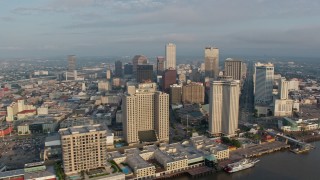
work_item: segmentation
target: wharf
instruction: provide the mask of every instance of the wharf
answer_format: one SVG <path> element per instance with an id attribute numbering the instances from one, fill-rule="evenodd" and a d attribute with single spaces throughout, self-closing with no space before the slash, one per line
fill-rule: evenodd
<path id="1" fill-rule="evenodd" d="M 196 178 L 210 174 L 212 174 L 214 172 L 213 168 L 212 168 L 205 166 L 200 166 L 202 167 L 191 168 L 193 169 L 188 169 L 187 172 L 192 178 Z"/>
<path id="2" fill-rule="evenodd" d="M 298 139 L 304 142 L 309 143 L 317 141 L 320 141 L 320 135 L 315 135 L 313 136 L 305 136 L 301 138 Z"/>
<path id="3" fill-rule="evenodd" d="M 202 166 L 198 167 L 192 168 L 186 170 L 174 173 L 163 175 L 159 177 L 157 177 L 153 178 L 158 180 L 163 179 L 170 179 L 184 175 L 187 175 L 192 177 L 193 178 L 197 178 L 199 177 L 208 175 L 213 173 L 214 171 L 214 169 L 206 166 Z"/>
<path id="4" fill-rule="evenodd" d="M 152 179 L 157 180 L 170 179 L 181 176 L 186 175 L 187 175 L 186 171 L 182 171 L 174 173 L 173 173 L 162 175 L 158 177 L 155 177 Z"/>
<path id="5" fill-rule="evenodd" d="M 286 149 L 290 147 L 291 146 L 286 144 L 286 143 L 278 141 L 275 141 L 273 142 L 261 144 L 247 145 L 247 147 L 235 150 L 235 151 L 230 152 L 231 159 L 240 159 L 244 157 L 255 157 L 270 153 L 284 149 Z"/>

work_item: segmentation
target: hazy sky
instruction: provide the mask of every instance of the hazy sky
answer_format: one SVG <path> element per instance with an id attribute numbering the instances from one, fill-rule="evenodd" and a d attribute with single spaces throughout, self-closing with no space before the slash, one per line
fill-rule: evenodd
<path id="1" fill-rule="evenodd" d="M 0 57 L 40 57 L 73 54 L 81 56 L 132 56 L 136 54 L 145 54 L 149 56 L 164 55 L 164 47 L 166 43 L 171 42 L 177 44 L 177 56 L 191 55 L 198 56 L 203 55 L 204 47 L 214 45 L 220 48 L 220 54 L 229 55 L 301 56 L 320 57 L 320 0 L 314 0 L 0 0 Z"/>

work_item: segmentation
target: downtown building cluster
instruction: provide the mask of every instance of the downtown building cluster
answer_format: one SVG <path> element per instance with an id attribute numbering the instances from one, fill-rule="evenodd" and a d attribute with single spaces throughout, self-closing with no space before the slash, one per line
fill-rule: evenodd
<path id="1" fill-rule="evenodd" d="M 83 173 L 92 177 L 91 170 L 105 179 L 132 179 L 155 178 L 176 173 L 181 173 L 193 168 L 204 166 L 212 167 L 216 162 L 230 158 L 229 148 L 221 142 L 219 137 L 224 136 L 232 137 L 237 135 L 239 120 L 239 101 L 241 89 L 246 77 L 247 67 L 243 61 L 229 58 L 224 61 L 223 70 L 219 66 L 219 49 L 215 47 L 208 47 L 204 49 L 204 61 L 197 64 L 176 64 L 176 46 L 170 42 L 166 47 L 166 55 L 157 57 L 156 64 L 152 64 L 145 55 L 137 55 L 129 62 L 123 64 L 121 60 L 116 60 L 114 65 L 101 65 L 102 67 L 92 67 L 77 68 L 75 56 L 68 56 L 67 69 L 57 75 L 59 80 L 42 81 L 38 79 L 21 83 L 25 95 L 31 97 L 35 94 L 40 94 L 41 100 L 30 98 L 24 99 L 20 96 L 6 106 L 6 112 L 3 117 L 17 129 L 19 136 L 35 135 L 39 133 L 47 134 L 57 131 L 58 135 L 48 137 L 46 141 L 42 156 L 46 161 L 60 156 L 64 173 L 68 176 L 79 176 Z M 318 125 L 310 121 L 307 123 L 301 120 L 295 121 L 289 118 L 294 112 L 299 110 L 299 105 L 296 101 L 299 96 L 296 92 L 300 89 L 298 80 L 290 80 L 274 73 L 274 65 L 270 63 L 255 63 L 254 68 L 254 95 L 255 107 L 257 116 L 275 116 L 286 117 L 283 123 L 279 123 L 279 128 L 285 131 L 296 131 L 308 129 L 317 129 Z M 211 137 L 199 136 L 192 132 L 196 126 L 204 122 L 208 123 L 205 135 Z M 170 120 L 170 111 L 173 111 L 184 126 L 178 126 Z M 186 136 L 182 139 L 176 138 L 181 135 L 174 132 L 186 131 Z M 52 169 L 41 165 L 43 172 Z M 305 99 L 304 103 L 313 103 L 312 99 Z M 10 91 L 6 90 L 3 96 L 9 95 Z M 9 134 L 3 130 L 1 134 Z M 10 90 L 11 86 L 5 85 Z"/>
<path id="2" fill-rule="evenodd" d="M 67 57 L 67 68 L 56 75 L 58 79 L 45 82 L 39 81 L 36 85 L 26 82 L 23 87 L 32 93 L 37 87 L 41 92 L 50 91 L 47 96 L 43 96 L 42 104 L 34 106 L 32 102 L 20 100 L 13 102 L 7 108 L 7 121 L 13 121 L 21 136 L 40 133 L 59 133 L 47 138 L 42 156 L 44 160 L 60 157 L 62 161 L 62 166 L 66 176 L 81 176 L 84 172 L 85 176 L 94 176 L 88 172 L 92 170 L 97 171 L 106 179 L 122 179 L 126 178 L 133 179 L 153 178 L 165 175 L 180 172 L 203 165 L 211 166 L 217 161 L 229 158 L 229 149 L 218 140 L 195 135 L 191 137 L 190 141 L 175 143 L 170 120 L 170 107 L 178 113 L 180 112 L 182 124 L 186 121 L 187 126 L 199 123 L 203 120 L 207 121 L 209 125 L 206 134 L 210 136 L 234 136 L 238 129 L 239 99 L 241 84 L 245 76 L 245 66 L 242 61 L 230 59 L 225 63 L 225 72 L 221 71 L 219 67 L 219 49 L 215 47 L 208 47 L 204 49 L 204 61 L 197 66 L 184 64 L 176 66 L 176 44 L 168 43 L 165 48 L 165 57 L 157 56 L 156 66 L 149 62 L 148 58 L 143 55 L 135 55 L 130 63 L 123 64 L 118 59 L 113 66 L 109 64 L 102 67 L 89 67 L 77 68 L 76 56 L 72 55 Z M 124 154 L 109 151 L 115 147 L 121 147 L 126 145 Z M 129 172 L 125 175 L 116 168 L 128 168 Z M 143 151 L 131 147 L 142 145 Z M 163 168 L 159 170 L 153 163 L 159 164 Z M 159 146 L 146 146 L 151 144 L 158 144 Z M 187 131 L 186 139 L 191 136 Z M 189 114 L 189 109 L 195 112 Z M 182 109 L 173 109 L 180 106 Z M 206 106 L 207 110 L 201 107 Z"/>

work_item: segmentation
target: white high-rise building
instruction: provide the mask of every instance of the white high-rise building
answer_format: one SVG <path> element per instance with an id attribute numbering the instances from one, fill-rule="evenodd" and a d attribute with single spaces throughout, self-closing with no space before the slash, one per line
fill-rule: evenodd
<path id="1" fill-rule="evenodd" d="M 275 98 L 274 100 L 273 107 L 274 107 L 273 111 L 273 115 L 276 116 L 281 116 L 283 117 L 292 116 L 292 113 L 294 102 L 293 100 L 289 99 L 289 86 L 290 82 L 285 79 L 287 78 L 283 77 L 280 80 L 279 84 L 278 93 L 278 98 Z"/>
<path id="2" fill-rule="evenodd" d="M 215 47 L 206 47 L 205 50 L 205 76 L 211 78 L 217 79 L 219 75 L 219 49 Z"/>
<path id="3" fill-rule="evenodd" d="M 171 68 L 176 69 L 176 45 L 172 43 L 168 43 L 166 46 L 166 69 L 167 69 Z"/>
<path id="4" fill-rule="evenodd" d="M 240 90 L 240 82 L 237 80 L 224 80 L 222 81 L 213 81 L 210 88 L 209 107 L 209 133 L 213 135 L 218 135 L 222 134 L 227 135 L 234 135 L 238 127 L 239 102 Z"/>
<path id="5" fill-rule="evenodd" d="M 130 144 L 137 143 L 147 137 L 142 137 L 148 135 L 152 136 L 152 132 L 156 133 L 157 138 L 156 140 L 168 142 L 169 138 L 169 95 L 158 91 L 156 91 L 156 83 L 142 83 L 137 86 L 133 85 L 129 85 L 127 94 L 123 96 L 122 101 L 122 111 L 123 129 L 124 139 Z"/>
<path id="6" fill-rule="evenodd" d="M 288 92 L 289 85 L 289 81 L 286 80 L 286 78 L 282 77 L 280 81 L 279 88 L 278 92 L 279 96 L 280 99 L 284 100 L 288 99 L 288 95 L 289 91 Z"/>
<path id="7" fill-rule="evenodd" d="M 272 103 L 273 97 L 273 91 L 274 71 L 274 65 L 271 63 L 264 64 L 259 62 L 255 64 L 253 79 L 254 81 L 254 93 L 255 105 L 268 105 Z"/>

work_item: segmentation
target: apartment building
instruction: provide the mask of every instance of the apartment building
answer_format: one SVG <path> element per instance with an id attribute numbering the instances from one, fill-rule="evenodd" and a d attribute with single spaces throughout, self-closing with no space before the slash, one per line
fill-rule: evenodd
<path id="1" fill-rule="evenodd" d="M 107 148 L 107 142 L 106 137 L 107 133 L 105 129 L 102 125 L 97 124 L 95 125 L 79 126 L 75 126 L 67 128 L 60 129 L 59 132 L 61 136 L 62 153 L 64 170 L 67 175 L 78 173 L 82 171 L 93 169 L 105 166 L 107 162 L 106 158 Z"/>

